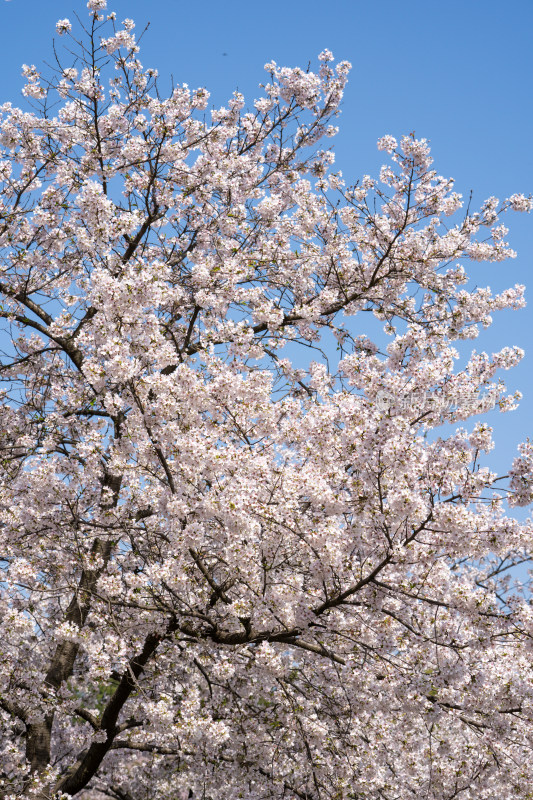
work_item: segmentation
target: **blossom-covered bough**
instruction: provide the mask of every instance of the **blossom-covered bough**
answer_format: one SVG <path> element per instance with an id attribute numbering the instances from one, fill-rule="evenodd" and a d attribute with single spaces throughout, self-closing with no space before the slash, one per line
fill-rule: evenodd
<path id="1" fill-rule="evenodd" d="M 249 111 L 236 93 L 226 107 L 208 114 L 208 92 L 179 85 L 163 100 L 152 72 L 141 67 L 132 24 L 106 16 L 104 0 L 89 0 L 89 25 L 79 39 L 66 19 L 56 29 L 71 40 L 56 75 L 45 81 L 33 67 L 25 67 L 31 111 L 3 105 L 1 118 L 0 273 L 1 310 L 0 541 L 0 797 L 77 797 L 87 800 L 271 799 L 318 800 L 500 800 L 532 797 L 532 614 L 527 595 L 513 588 L 513 566 L 529 558 L 532 524 L 517 522 L 504 508 L 530 502 L 533 448 L 526 443 L 507 476 L 499 477 L 482 465 L 481 456 L 492 447 L 491 430 L 478 416 L 498 402 L 503 410 L 513 406 L 496 374 L 520 360 L 520 350 L 475 354 L 461 367 L 453 343 L 474 337 L 495 310 L 523 305 L 520 285 L 497 296 L 469 285 L 462 264 L 511 257 L 498 216 L 509 208 L 528 212 L 530 199 L 488 200 L 479 213 L 464 212 L 450 182 L 434 173 L 425 140 L 383 138 L 379 146 L 390 154 L 378 182 L 367 177 L 350 188 L 331 169 L 332 155 L 319 141 L 332 134 L 349 67 L 322 52 L 318 73 L 267 65 L 270 81 Z M 366 310 L 383 322 L 385 346 L 362 335 Z"/>

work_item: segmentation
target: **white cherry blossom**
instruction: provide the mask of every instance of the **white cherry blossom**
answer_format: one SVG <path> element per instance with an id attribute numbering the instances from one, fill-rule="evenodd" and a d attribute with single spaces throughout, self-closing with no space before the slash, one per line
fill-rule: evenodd
<path id="1" fill-rule="evenodd" d="M 208 90 L 179 84 L 166 99 L 156 85 L 156 71 L 142 67 L 132 20 L 103 19 L 105 0 L 89 0 L 89 25 L 68 39 L 78 58 L 49 82 L 32 66 L 23 68 L 33 111 L 4 104 L 0 110 L 0 316 L 4 332 L 0 392 L 0 791 L 1 798 L 275 800 L 507 800 L 531 797 L 533 770 L 532 614 L 527 585 L 519 585 L 513 568 L 530 560 L 533 525 L 516 519 L 512 510 L 533 500 L 533 445 L 526 440 L 506 474 L 496 475 L 483 460 L 495 443 L 482 414 L 491 409 L 511 410 L 520 394 L 508 395 L 500 373 L 517 365 L 524 353 L 511 345 L 492 355 L 479 349 L 459 362 L 459 343 L 478 337 L 497 311 L 524 306 L 523 285 L 493 295 L 478 264 L 512 258 L 502 214 L 532 209 L 531 199 L 518 193 L 501 202 L 491 197 L 478 212 L 464 210 L 452 180 L 435 172 L 427 140 L 387 135 L 377 142 L 387 161 L 380 173 L 350 185 L 324 144 L 334 134 L 349 67 L 324 49 L 315 72 L 268 63 L 269 82 L 255 101 L 237 93 L 210 114 Z M 382 338 L 360 335 L 369 311 L 384 325 Z M 62 19 L 57 33 L 70 33 L 70 21 Z"/>

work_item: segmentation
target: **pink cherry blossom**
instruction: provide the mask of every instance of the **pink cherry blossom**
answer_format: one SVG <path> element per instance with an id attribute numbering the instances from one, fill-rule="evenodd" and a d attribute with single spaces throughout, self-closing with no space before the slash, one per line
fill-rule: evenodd
<path id="1" fill-rule="evenodd" d="M 531 197 L 489 198 L 478 212 L 465 209 L 452 180 L 437 174 L 426 139 L 386 135 L 377 142 L 387 162 L 377 177 L 365 175 L 351 186 L 326 146 L 334 133 L 350 66 L 324 50 L 314 71 L 268 63 L 269 82 L 255 100 L 236 92 L 222 108 L 211 109 L 208 90 L 177 84 L 168 98 L 156 84 L 157 71 L 142 66 L 132 20 L 103 19 L 104 0 L 89 0 L 90 26 L 68 38 L 77 63 L 48 79 L 33 66 L 23 67 L 32 108 L 0 107 L 0 317 L 4 332 L 0 392 L 0 790 L 2 798 L 289 800 L 507 800 L 532 797 L 533 761 L 532 613 L 529 592 L 515 577 L 531 558 L 532 522 L 515 519 L 513 511 L 533 500 L 533 445 L 526 440 L 508 471 L 500 476 L 483 461 L 496 444 L 483 416 L 489 409 L 513 410 L 521 394 L 508 394 L 501 376 L 524 356 L 512 343 L 495 354 L 476 349 L 460 362 L 460 342 L 479 337 L 497 311 L 524 307 L 523 285 L 492 294 L 477 263 L 513 258 L 502 216 L 532 210 Z M 384 326 L 381 337 L 360 334 L 369 311 Z M 56 31 L 71 32 L 65 18 Z"/>
<path id="2" fill-rule="evenodd" d="M 72 28 L 72 26 L 69 19 L 65 18 L 59 20 L 56 24 L 56 30 L 59 36 L 69 32 Z"/>

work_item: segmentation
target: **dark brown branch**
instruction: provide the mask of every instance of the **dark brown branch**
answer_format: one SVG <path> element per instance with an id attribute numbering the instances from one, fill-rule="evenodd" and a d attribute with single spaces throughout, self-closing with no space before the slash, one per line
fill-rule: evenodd
<path id="1" fill-rule="evenodd" d="M 54 788 L 54 793 L 61 792 L 73 795 L 82 790 L 95 775 L 105 756 L 112 746 L 117 733 L 117 725 L 119 716 L 132 693 L 137 687 L 139 679 L 148 663 L 161 643 L 177 629 L 176 622 L 172 619 L 169 623 L 165 632 L 148 634 L 141 653 L 130 660 L 113 695 L 108 702 L 103 712 L 100 723 L 100 729 L 106 733 L 107 739 L 102 742 L 93 742 L 85 753 L 80 756 L 67 775 L 62 778 Z"/>

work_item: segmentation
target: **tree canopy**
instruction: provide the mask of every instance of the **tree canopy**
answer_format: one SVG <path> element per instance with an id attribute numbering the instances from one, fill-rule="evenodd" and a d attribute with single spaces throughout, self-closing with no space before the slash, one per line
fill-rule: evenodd
<path id="1" fill-rule="evenodd" d="M 501 214 L 532 209 L 531 199 L 519 194 L 472 211 L 433 166 L 427 142 L 412 135 L 379 140 L 387 161 L 378 178 L 346 184 L 325 142 L 332 137 L 350 65 L 323 51 L 316 72 L 269 63 L 261 97 L 248 106 L 237 92 L 224 108 L 209 111 L 209 92 L 178 84 L 164 97 L 155 70 L 143 68 L 131 19 L 119 25 L 102 0 L 89 0 L 89 21 L 75 31 L 67 18 L 56 25 L 68 46 L 56 51 L 57 69 L 46 76 L 25 66 L 27 109 L 5 104 L 0 108 L 0 316 L 3 326 L 0 367 L 0 794 L 3 799 L 73 797 L 88 800 L 237 800 L 427 800 L 532 798 L 532 607 L 512 568 L 530 559 L 532 522 L 518 522 L 511 509 L 532 500 L 533 446 L 527 441 L 506 475 L 497 475 L 482 462 L 492 445 L 491 429 L 480 417 L 496 405 L 509 411 L 519 398 L 507 395 L 498 374 L 523 356 L 518 347 L 458 358 L 496 310 L 523 306 L 522 285 L 496 295 L 471 283 L 464 264 L 511 258 Z M 362 333 L 372 314 L 384 326 L 381 338 Z"/>

